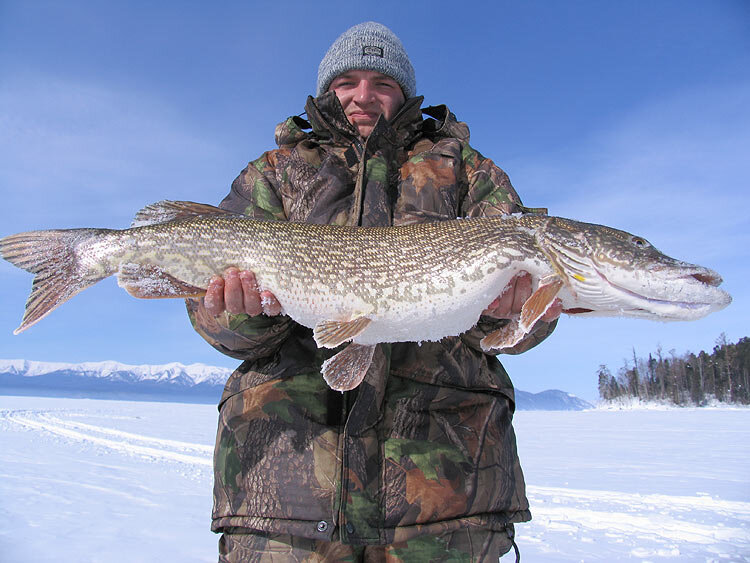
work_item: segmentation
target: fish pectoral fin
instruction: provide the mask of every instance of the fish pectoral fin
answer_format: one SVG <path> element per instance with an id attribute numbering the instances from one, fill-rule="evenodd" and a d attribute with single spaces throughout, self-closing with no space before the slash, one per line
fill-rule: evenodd
<path id="1" fill-rule="evenodd" d="M 141 209 L 136 215 L 131 224 L 131 228 L 156 224 L 174 220 L 192 218 L 197 216 L 214 215 L 238 215 L 235 213 L 212 205 L 186 201 L 174 201 L 164 200 L 149 205 Z"/>
<path id="2" fill-rule="evenodd" d="M 352 343 L 335 355 L 324 362 L 321 370 L 324 380 L 334 390 L 343 392 L 356 388 L 363 380 L 372 361 L 375 345 L 361 345 Z"/>
<path id="3" fill-rule="evenodd" d="M 498 350 L 512 347 L 522 340 L 527 333 L 519 327 L 518 319 L 510 319 L 506 325 L 492 332 L 481 339 L 480 346 L 484 352 L 489 352 L 492 350 Z"/>
<path id="4" fill-rule="evenodd" d="M 527 334 L 536 322 L 546 313 L 553 303 L 564 283 L 561 278 L 554 278 L 550 282 L 539 286 L 537 289 L 523 305 L 519 322 L 519 327 Z"/>
<path id="5" fill-rule="evenodd" d="M 346 342 L 351 340 L 363 332 L 372 321 L 368 317 L 361 316 L 349 321 L 321 321 L 314 327 L 313 332 L 314 339 L 318 347 L 330 348 L 334 348 Z"/>
<path id="6" fill-rule="evenodd" d="M 199 297 L 205 294 L 205 289 L 193 286 L 176 278 L 157 266 L 152 265 L 122 264 L 118 273 L 118 285 L 123 288 L 134 297 L 141 298 L 176 298 Z"/>
<path id="7" fill-rule="evenodd" d="M 553 303 L 559 291 L 565 283 L 559 278 L 555 277 L 543 283 L 524 304 L 519 319 L 509 319 L 507 324 L 484 337 L 480 342 L 481 350 L 486 351 L 511 348 L 520 342 L 530 331 L 534 325 L 546 312 Z"/>

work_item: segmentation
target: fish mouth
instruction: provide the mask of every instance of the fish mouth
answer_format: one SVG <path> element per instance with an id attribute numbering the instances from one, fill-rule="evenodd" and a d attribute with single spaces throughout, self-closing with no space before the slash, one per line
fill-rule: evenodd
<path id="1" fill-rule="evenodd" d="M 688 289 L 688 298 L 692 292 L 696 299 L 680 299 L 676 298 L 650 296 L 616 283 L 611 280 L 598 269 L 594 269 L 599 277 L 610 287 L 618 292 L 632 298 L 628 300 L 635 306 L 623 310 L 638 316 L 660 317 L 666 320 L 671 318 L 676 320 L 698 318 L 709 312 L 724 308 L 731 302 L 731 296 L 725 291 L 718 288 L 723 280 L 719 274 L 711 270 L 702 268 L 695 268 L 690 271 L 683 271 L 675 275 L 668 275 L 665 285 L 682 282 Z M 706 294 L 703 299 L 698 298 L 700 293 Z M 661 273 L 669 274 L 662 268 Z M 659 269 L 652 272 L 658 273 Z"/>

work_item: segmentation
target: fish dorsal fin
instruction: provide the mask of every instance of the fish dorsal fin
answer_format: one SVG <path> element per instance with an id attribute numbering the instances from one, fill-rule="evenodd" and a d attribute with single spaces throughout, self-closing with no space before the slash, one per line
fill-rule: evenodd
<path id="1" fill-rule="evenodd" d="M 314 328 L 313 333 L 314 339 L 318 347 L 334 348 L 343 343 L 351 340 L 363 332 L 371 322 L 369 318 L 361 316 L 349 321 L 320 321 Z"/>
<path id="2" fill-rule="evenodd" d="M 136 214 L 130 228 L 152 225 L 174 220 L 192 218 L 192 217 L 210 215 L 236 215 L 236 213 L 211 205 L 187 201 L 177 201 L 164 200 L 145 206 Z"/>

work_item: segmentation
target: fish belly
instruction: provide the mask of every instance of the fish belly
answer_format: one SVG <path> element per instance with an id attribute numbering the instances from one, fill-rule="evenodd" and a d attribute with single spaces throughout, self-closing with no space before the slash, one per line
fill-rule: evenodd
<path id="1" fill-rule="evenodd" d="M 369 318 L 371 322 L 366 329 L 352 341 L 358 344 L 369 345 L 383 342 L 436 341 L 448 336 L 459 335 L 475 325 L 484 309 L 496 298 L 516 272 L 505 270 L 479 280 L 466 281 L 460 280 L 449 290 L 430 292 L 426 288 L 420 293 L 418 284 L 412 284 L 408 300 L 405 295 L 394 296 L 398 286 L 387 286 L 374 291 L 370 300 L 352 292 L 332 293 L 328 288 L 316 291 L 314 283 L 298 291 L 278 289 L 276 294 L 286 313 L 300 324 L 313 329 L 320 321 L 349 321 L 362 316 Z M 415 292 L 419 295 L 415 300 Z"/>

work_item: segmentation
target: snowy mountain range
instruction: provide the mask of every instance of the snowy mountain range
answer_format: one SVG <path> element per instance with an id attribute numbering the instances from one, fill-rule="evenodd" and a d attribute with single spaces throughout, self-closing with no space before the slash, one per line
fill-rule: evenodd
<path id="1" fill-rule="evenodd" d="M 218 402 L 231 369 L 203 364 L 128 365 L 112 361 L 80 363 L 76 364 L 32 361 L 28 360 L 0 360 L 0 394 L 21 395 L 105 396 L 134 399 L 156 399 L 169 401 Z M 589 403 L 564 391 L 554 390 L 532 393 L 516 390 L 517 408 L 523 410 L 580 410 L 594 407 Z"/>
<path id="2" fill-rule="evenodd" d="M 184 365 L 179 363 L 172 363 L 161 365 L 128 365 L 113 361 L 76 363 L 43 362 L 24 360 L 0 360 L 0 394 L 82 396 L 113 396 L 117 398 L 137 398 L 179 401 L 218 402 L 225 382 L 231 373 L 231 369 L 201 364 Z"/>

